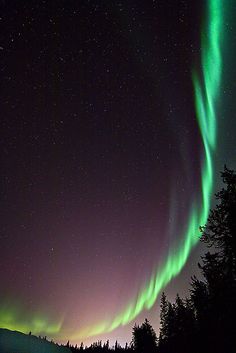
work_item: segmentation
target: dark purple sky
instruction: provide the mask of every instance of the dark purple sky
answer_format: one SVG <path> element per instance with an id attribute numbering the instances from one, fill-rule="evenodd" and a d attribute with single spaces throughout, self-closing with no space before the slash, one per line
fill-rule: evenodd
<path id="1" fill-rule="evenodd" d="M 1 68 L 1 186 L 2 198 L 0 277 L 1 289 L 0 300 L 24 308 L 26 317 L 42 311 L 56 320 L 63 316 L 63 332 L 89 325 L 115 314 L 135 296 L 159 262 L 163 260 L 173 242 L 177 241 L 185 224 L 193 196 L 199 192 L 200 184 L 199 178 L 201 151 L 201 143 L 194 110 L 191 70 L 199 61 L 201 11 L 201 1 L 48 1 L 2 1 Z M 190 276 L 196 269 L 197 252 L 180 277 L 170 285 L 170 294 L 187 289 Z M 132 324 L 109 335 L 104 334 L 101 338 L 116 337 L 122 343 L 130 338 Z M 157 330 L 158 324 L 157 304 L 151 312 L 143 314 L 137 321 L 148 315 Z"/>

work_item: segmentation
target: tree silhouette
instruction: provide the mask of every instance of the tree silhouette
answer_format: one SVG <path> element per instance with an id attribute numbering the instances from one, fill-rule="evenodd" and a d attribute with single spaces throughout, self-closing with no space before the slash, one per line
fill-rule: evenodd
<path id="1" fill-rule="evenodd" d="M 210 213 L 207 224 L 201 228 L 202 234 L 202 241 L 211 249 L 201 259 L 199 266 L 202 276 L 201 281 L 194 276 L 191 283 L 190 297 L 184 300 L 177 295 L 176 300 L 174 304 L 169 303 L 166 299 L 165 295 L 162 295 L 161 302 L 161 312 L 159 346 L 160 353 L 197 352 L 218 353 L 223 352 L 234 353 L 236 345 L 236 327 L 235 323 L 236 317 L 236 175 L 234 171 L 230 170 L 225 167 L 222 176 L 225 187 L 216 194 L 217 205 Z"/>
<path id="2" fill-rule="evenodd" d="M 214 209 L 210 211 L 207 224 L 201 228 L 202 234 L 201 240 L 212 250 L 208 251 L 202 258 L 202 262 L 199 266 L 204 280 L 199 280 L 195 277 L 192 278 L 190 297 L 193 304 L 197 323 L 196 338 L 200 350 L 204 350 L 215 353 L 224 351 L 228 353 L 234 351 L 236 344 L 236 332 L 235 328 L 236 310 L 236 228 L 236 175 L 234 171 L 230 170 L 225 165 L 224 170 L 221 174 L 223 180 L 224 186 L 216 195 L 216 199 L 217 203 Z"/>
<path id="3" fill-rule="evenodd" d="M 193 339 L 195 327 L 195 321 L 194 309 L 192 303 L 190 299 L 182 300 L 178 294 L 177 294 L 175 302 L 173 304 L 167 301 L 165 294 L 162 294 L 161 301 L 160 329 L 159 342 L 159 352 L 187 352 L 191 343 Z M 185 343 L 183 346 L 183 341 Z"/>
<path id="4" fill-rule="evenodd" d="M 203 326 L 207 316 L 209 303 L 208 304 L 209 298 L 208 289 L 206 283 L 201 280 L 197 279 L 197 277 L 193 275 L 192 279 L 190 293 L 190 299 L 193 306 L 194 314 L 195 314 L 196 322 L 198 327 Z"/>
<path id="5" fill-rule="evenodd" d="M 207 225 L 201 228 L 203 233 L 202 240 L 207 246 L 216 250 L 215 254 L 208 252 L 202 258 L 202 264 L 199 266 L 205 279 L 208 297 L 206 309 L 205 325 L 202 323 L 200 330 L 205 340 L 208 340 L 209 344 L 215 352 L 225 351 L 230 352 L 234 350 L 233 346 L 236 346 L 236 331 L 235 327 L 236 311 L 236 217 L 236 176 L 235 172 L 225 167 L 222 173 L 222 177 L 225 187 L 216 194 L 217 205 L 211 210 Z M 217 341 L 214 339 L 217 335 Z"/>
<path id="6" fill-rule="evenodd" d="M 214 210 L 211 210 L 207 224 L 201 228 L 202 232 L 202 241 L 206 243 L 209 247 L 213 246 L 218 249 L 218 254 L 224 262 L 224 265 L 227 266 L 227 270 L 230 271 L 235 279 L 236 273 L 236 175 L 234 171 L 230 170 L 225 166 L 224 170 L 221 174 L 223 182 L 227 187 L 216 193 L 216 199 L 218 202 Z"/>
<path id="7" fill-rule="evenodd" d="M 159 342 L 159 346 L 161 346 L 167 341 L 168 337 L 167 317 L 168 313 L 168 302 L 165 293 L 163 292 L 161 297 L 160 310 L 160 325 Z"/>
<path id="8" fill-rule="evenodd" d="M 134 350 L 138 353 L 152 353 L 156 352 L 157 344 L 157 337 L 155 332 L 153 328 L 147 319 L 146 318 L 144 322 L 141 326 L 135 325 L 133 329 L 133 333 L 132 341 Z"/>

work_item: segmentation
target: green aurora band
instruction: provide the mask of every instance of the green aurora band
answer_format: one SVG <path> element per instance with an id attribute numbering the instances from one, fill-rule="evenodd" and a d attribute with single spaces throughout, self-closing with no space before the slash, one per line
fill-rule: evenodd
<path id="1" fill-rule="evenodd" d="M 196 199 L 192 204 L 186 228 L 182 240 L 177 249 L 170 251 L 162 266 L 156 270 L 147 283 L 137 296 L 127 307 L 111 320 L 102 322 L 92 327 L 87 327 L 72 335 L 71 339 L 85 338 L 98 335 L 106 332 L 110 332 L 119 327 L 128 324 L 140 314 L 142 310 L 151 308 L 156 301 L 157 297 L 160 292 L 174 277 L 178 275 L 184 266 L 194 246 L 198 243 L 200 235 L 199 230 L 199 226 L 207 222 L 213 188 L 213 155 L 216 149 L 216 132 L 217 128 L 216 117 L 216 103 L 219 91 L 221 77 L 222 65 L 220 45 L 223 28 L 223 18 L 222 14 L 223 0 L 207 0 L 206 20 L 203 26 L 201 41 L 202 51 L 201 64 L 203 73 L 199 74 L 194 70 L 192 76 L 194 89 L 196 113 L 203 145 L 203 158 L 201 172 L 201 187 L 202 191 L 199 208 L 197 205 Z"/>
<path id="2" fill-rule="evenodd" d="M 127 307 L 111 320 L 102 322 L 96 325 L 82 329 L 78 332 L 74 332 L 66 337 L 63 326 L 63 320 L 59 320 L 55 323 L 50 322 L 47 318 L 41 315 L 32 315 L 31 318 L 26 318 L 22 312 L 11 306 L 0 307 L 0 327 L 21 331 L 26 333 L 30 331 L 35 334 L 49 334 L 60 339 L 69 338 L 73 340 L 95 336 L 103 333 L 110 332 L 119 327 L 127 324 L 137 317 L 143 309 L 150 309 L 154 304 L 160 291 L 171 281 L 171 279 L 178 275 L 185 264 L 192 249 L 199 242 L 199 225 L 206 224 L 210 208 L 210 202 L 213 189 L 213 155 L 216 149 L 216 131 L 217 129 L 215 107 L 220 85 L 222 64 L 220 46 L 223 20 L 222 15 L 223 0 L 207 0 L 207 21 L 203 27 L 202 38 L 202 55 L 201 59 L 202 71 L 200 76 L 195 70 L 192 75 L 195 98 L 196 113 L 203 145 L 203 158 L 201 176 L 201 183 L 202 193 L 200 202 L 201 206 L 197 207 L 197 199 L 192 204 L 187 225 L 182 240 L 177 248 L 170 252 L 161 267 L 158 267 L 149 280 L 134 300 L 129 303 Z"/>
<path id="3" fill-rule="evenodd" d="M 45 315 L 39 314 L 38 315 L 34 314 L 31 318 L 25 316 L 25 310 L 24 310 L 18 306 L 10 304 L 6 305 L 7 304 L 0 306 L 0 327 L 18 331 L 25 333 L 29 333 L 31 331 L 32 333 L 37 335 L 42 334 L 46 334 L 55 335 L 60 332 L 62 325 L 62 319 L 55 323 L 48 319 Z"/>

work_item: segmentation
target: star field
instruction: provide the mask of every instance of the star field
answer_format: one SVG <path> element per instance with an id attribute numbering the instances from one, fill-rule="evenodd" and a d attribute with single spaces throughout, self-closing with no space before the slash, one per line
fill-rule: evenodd
<path id="1" fill-rule="evenodd" d="M 0 46 L 1 64 L 1 129 L 2 203 L 0 276 L 1 290 L 0 299 L 5 306 L 20 307 L 26 319 L 39 312 L 47 315 L 54 322 L 63 321 L 61 330 L 66 334 L 115 314 L 136 294 L 158 264 L 164 259 L 172 245 L 178 243 L 181 232 L 184 228 L 193 196 L 197 196 L 201 189 L 200 181 L 202 146 L 195 112 L 191 72 L 193 65 L 200 65 L 200 26 L 203 3 L 194 1 L 120 1 L 116 2 L 98 1 L 33 1 L 28 2 L 1 2 L 1 19 L 2 30 Z M 123 328 L 117 331 L 121 342 L 129 339 Z M 150 315 L 154 318 L 154 326 L 159 324 L 156 308 Z M 179 279 L 179 291 L 187 287 Z M 192 262 L 186 271 L 192 275 Z M 229 141 L 233 140 L 229 131 Z"/>

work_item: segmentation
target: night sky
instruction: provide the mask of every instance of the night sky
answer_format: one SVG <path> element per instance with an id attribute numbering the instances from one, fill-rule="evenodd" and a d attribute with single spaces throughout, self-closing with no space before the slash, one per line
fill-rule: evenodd
<path id="1" fill-rule="evenodd" d="M 91 342 L 98 338 L 116 340 L 123 344 L 131 339 L 131 327 L 148 317 L 157 331 L 159 320 L 159 297 L 150 311 L 144 310 L 126 326 L 98 336 L 79 335 L 87 328 L 112 319 L 132 302 L 170 252 L 174 252 L 181 242 L 194 199 L 196 207 L 201 208 L 201 174 L 204 150 L 195 107 L 192 71 L 194 67 L 201 73 L 201 54 L 203 50 L 201 39 L 206 1 L 157 0 L 105 1 L 62 0 L 44 1 L 40 0 L 20 1 L 1 1 L 1 142 L 0 315 L 0 326 L 26 331 L 41 333 L 62 341 L 70 338 L 76 342 Z M 229 9 L 224 9 L 222 57 L 223 62 L 217 109 L 218 123 L 217 143 L 213 154 L 214 186 L 209 196 L 211 201 L 224 163 L 229 163 L 230 168 L 235 168 L 235 103 L 234 94 L 236 78 L 235 64 L 236 32 L 232 18 L 235 7 L 229 0 Z M 183 270 L 166 288 L 171 300 L 177 292 L 186 293 L 191 275 L 197 272 L 197 262 L 203 247 L 198 245 L 194 249 Z"/>

